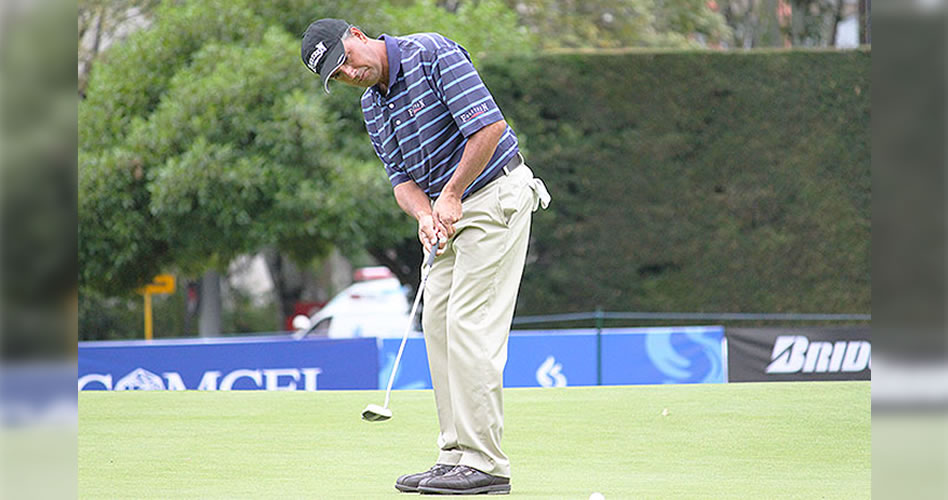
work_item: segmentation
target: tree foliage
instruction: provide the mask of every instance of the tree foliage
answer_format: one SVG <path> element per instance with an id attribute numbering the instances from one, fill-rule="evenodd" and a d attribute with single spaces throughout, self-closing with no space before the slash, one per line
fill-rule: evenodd
<path id="1" fill-rule="evenodd" d="M 77 7 L 78 33 L 78 89 L 80 95 L 84 95 L 89 75 L 100 52 L 113 43 L 120 40 L 128 33 L 147 25 L 150 21 L 151 11 L 159 4 L 161 0 L 79 0 Z"/>
<path id="2" fill-rule="evenodd" d="M 730 39 L 731 32 L 723 16 L 710 9 L 705 0 L 590 0 L 586 1 L 564 0 L 509 0 L 521 17 L 522 23 L 538 36 L 544 48 L 598 48 L 643 47 L 697 48 L 706 42 L 719 42 Z"/>
<path id="3" fill-rule="evenodd" d="M 394 34 L 405 34 L 419 32 L 436 32 L 444 34 L 462 45 L 469 51 L 476 67 L 480 59 L 488 55 L 520 55 L 532 53 L 537 40 L 524 27 L 520 26 L 517 15 L 500 0 L 485 0 L 477 2 L 462 2 L 451 15 L 433 0 L 418 0 L 408 6 L 399 6 L 388 3 L 381 8 L 381 13 L 387 26 L 383 31 Z"/>
<path id="4" fill-rule="evenodd" d="M 410 232 L 396 211 L 385 177 L 365 154 L 351 154 L 352 141 L 335 139 L 343 127 L 317 90 L 317 82 L 298 61 L 298 40 L 278 26 L 273 26 L 241 2 L 212 1 L 180 5 L 168 4 L 157 10 L 155 26 L 131 37 L 127 43 L 110 50 L 91 78 L 86 100 L 80 104 L 80 240 L 81 284 L 114 295 L 134 290 L 164 268 L 175 267 L 192 274 L 209 267 L 223 267 L 232 257 L 271 245 L 302 260 L 323 254 L 335 244 L 354 249 L 369 241 L 400 239 Z"/>

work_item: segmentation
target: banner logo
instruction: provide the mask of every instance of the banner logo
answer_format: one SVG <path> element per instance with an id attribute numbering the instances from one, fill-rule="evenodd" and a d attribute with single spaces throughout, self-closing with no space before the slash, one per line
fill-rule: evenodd
<path id="1" fill-rule="evenodd" d="M 217 370 L 204 371 L 197 385 L 186 386 L 180 373 L 175 371 L 164 372 L 160 375 L 139 367 L 118 380 L 113 386 L 111 373 L 89 373 L 78 378 L 78 390 L 96 389 L 121 391 L 126 390 L 193 390 L 222 391 L 255 389 L 260 390 L 291 390 L 314 391 L 318 390 L 317 379 L 323 370 L 314 366 L 304 368 L 242 369 L 233 370 L 227 373 Z"/>
<path id="2" fill-rule="evenodd" d="M 555 357 L 549 355 L 545 361 L 541 364 L 536 373 L 536 378 L 541 387 L 567 387 L 567 378 L 561 373 L 562 365 L 556 362 Z"/>
<path id="3" fill-rule="evenodd" d="M 165 386 L 164 382 L 160 376 L 142 368 L 138 368 L 119 380 L 114 386 L 113 390 L 165 390 Z"/>
<path id="4" fill-rule="evenodd" d="M 810 342 L 806 336 L 778 336 L 774 343 L 770 364 L 766 368 L 765 372 L 769 374 L 858 372 L 871 368 L 871 343 L 863 341 Z"/>

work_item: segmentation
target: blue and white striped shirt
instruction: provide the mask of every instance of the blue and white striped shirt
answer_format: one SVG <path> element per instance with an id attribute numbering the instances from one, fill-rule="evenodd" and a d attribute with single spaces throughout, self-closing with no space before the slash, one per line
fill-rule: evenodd
<path id="1" fill-rule="evenodd" d="M 376 85 L 367 89 L 360 100 L 367 130 L 376 153 L 383 163 L 393 187 L 412 180 L 432 199 L 436 199 L 457 168 L 469 136 L 485 126 L 503 119 L 503 115 L 477 73 L 466 50 L 455 42 L 435 33 L 422 33 L 400 37 L 381 35 L 386 44 L 389 68 L 388 94 L 383 95 Z M 501 174 L 503 167 L 519 152 L 517 137 L 508 125 L 493 155 L 483 171 L 465 191 L 462 198 L 476 191 Z"/>

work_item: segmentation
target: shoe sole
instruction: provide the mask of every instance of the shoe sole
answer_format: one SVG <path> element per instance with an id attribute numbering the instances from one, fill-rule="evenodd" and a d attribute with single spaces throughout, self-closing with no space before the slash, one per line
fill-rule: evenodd
<path id="1" fill-rule="evenodd" d="M 453 489 L 428 487 L 424 486 L 419 486 L 418 491 L 422 494 L 462 495 L 491 494 L 509 494 L 511 488 L 509 484 L 503 484 L 499 485 L 492 485 L 461 490 Z"/>
<path id="2" fill-rule="evenodd" d="M 395 487 L 397 490 L 403 493 L 418 493 L 419 489 L 418 488 L 396 484 Z"/>

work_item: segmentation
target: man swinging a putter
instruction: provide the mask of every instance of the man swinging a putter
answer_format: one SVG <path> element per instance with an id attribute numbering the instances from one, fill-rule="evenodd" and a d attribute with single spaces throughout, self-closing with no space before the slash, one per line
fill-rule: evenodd
<path id="1" fill-rule="evenodd" d="M 391 182 L 398 205 L 418 222 L 418 236 L 426 252 L 437 251 L 424 292 L 423 327 L 440 428 L 436 464 L 427 471 L 398 477 L 395 486 L 399 491 L 446 494 L 510 493 L 510 462 L 500 446 L 504 423 L 502 386 L 509 332 L 526 256 L 532 212 L 550 202 L 546 187 L 524 163 L 514 134 L 462 46 L 437 33 L 370 38 L 358 28 L 338 19 L 322 19 L 310 24 L 303 37 L 301 55 L 304 64 L 322 79 L 326 93 L 331 80 L 366 89 L 360 101 L 370 140 Z"/>

